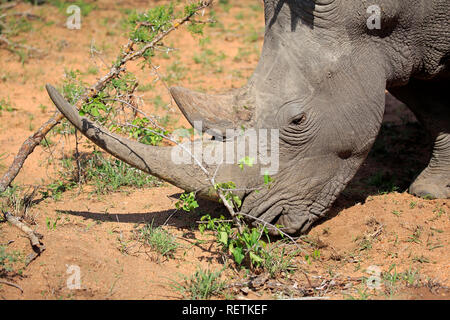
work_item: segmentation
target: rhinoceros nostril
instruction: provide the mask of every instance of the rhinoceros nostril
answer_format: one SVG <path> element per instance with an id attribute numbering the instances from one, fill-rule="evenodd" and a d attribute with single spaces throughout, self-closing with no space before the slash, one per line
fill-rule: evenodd
<path id="1" fill-rule="evenodd" d="M 338 152 L 339 159 L 340 158 L 344 160 L 350 158 L 352 154 L 352 151 L 350 150 L 345 150 Z"/>

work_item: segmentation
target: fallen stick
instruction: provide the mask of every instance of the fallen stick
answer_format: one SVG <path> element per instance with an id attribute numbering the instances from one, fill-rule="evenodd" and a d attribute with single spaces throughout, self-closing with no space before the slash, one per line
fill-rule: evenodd
<path id="1" fill-rule="evenodd" d="M 4 212 L 3 214 L 6 221 L 10 222 L 13 225 L 18 228 L 28 236 L 33 249 L 35 251 L 27 256 L 25 264 L 27 265 L 30 263 L 45 250 L 45 246 L 39 240 L 42 236 L 36 234 L 32 229 L 9 212 Z"/>
<path id="2" fill-rule="evenodd" d="M 0 284 L 3 284 L 14 287 L 20 290 L 22 294 L 24 292 L 22 288 L 18 285 L 14 283 L 4 280 L 1 280 L 0 278 Z"/>

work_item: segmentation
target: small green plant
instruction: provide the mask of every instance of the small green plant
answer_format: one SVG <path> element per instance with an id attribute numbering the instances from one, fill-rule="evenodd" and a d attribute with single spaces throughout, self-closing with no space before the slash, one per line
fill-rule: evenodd
<path id="1" fill-rule="evenodd" d="M 0 209 L 3 211 L 9 211 L 15 215 L 28 221 L 29 222 L 34 222 L 34 217 L 28 214 L 28 209 L 33 206 L 33 201 L 37 188 L 32 188 L 26 189 L 20 186 L 12 185 L 2 193 L 0 193 Z"/>
<path id="2" fill-rule="evenodd" d="M 246 156 L 238 161 L 238 165 L 242 171 L 244 169 L 244 165 L 249 166 L 247 167 L 252 167 L 254 163 L 254 159 L 250 157 Z"/>
<path id="3" fill-rule="evenodd" d="M 100 72 L 99 71 L 98 67 L 94 66 L 89 66 L 87 71 L 86 74 L 91 75 L 96 75 Z"/>
<path id="4" fill-rule="evenodd" d="M 163 131 L 158 128 L 152 129 L 148 129 L 146 126 L 150 123 L 149 119 L 145 118 L 135 118 L 131 123 L 132 126 L 128 129 L 129 136 L 134 138 L 140 142 L 146 144 L 155 146 L 160 144 L 163 139 L 162 135 L 168 136 L 168 131 Z"/>
<path id="5" fill-rule="evenodd" d="M 101 152 L 94 151 L 92 156 L 82 161 L 82 166 L 84 169 L 84 175 L 86 180 L 95 187 L 93 192 L 99 195 L 115 191 L 124 186 L 131 186 L 139 188 L 150 186 L 159 186 L 160 182 L 156 178 L 130 166 L 127 164 L 117 159 L 111 157 L 105 158 Z"/>
<path id="6" fill-rule="evenodd" d="M 197 300 L 204 300 L 209 298 L 213 296 L 221 294 L 225 286 L 225 282 L 220 279 L 222 271 L 217 271 L 215 272 L 198 268 L 194 274 L 189 277 L 184 276 L 184 281 L 180 283 L 173 280 L 171 285 L 174 289 L 182 294 L 184 298 L 188 299 Z"/>
<path id="7" fill-rule="evenodd" d="M 15 265 L 16 263 L 21 261 L 21 255 L 20 253 L 16 251 L 10 252 L 7 251 L 7 247 L 3 245 L 0 245 L 0 276 L 5 274 L 9 272 L 14 272 L 15 270 Z M 20 274 L 20 269 L 19 272 Z"/>
<path id="8" fill-rule="evenodd" d="M 250 267 L 259 267 L 263 265 L 265 254 L 266 242 L 262 241 L 263 236 L 269 241 L 270 241 L 267 228 L 260 226 L 256 228 L 250 228 L 245 224 L 243 224 L 243 229 L 241 233 L 234 228 L 232 222 L 225 220 L 223 216 L 219 218 L 213 218 L 209 215 L 205 215 L 200 220 L 207 223 L 199 224 L 199 228 L 202 233 L 206 230 L 210 230 L 215 232 L 217 241 L 222 247 L 225 252 L 230 253 L 237 265 L 241 265 L 247 257 Z"/>
<path id="9" fill-rule="evenodd" d="M 406 272 L 402 273 L 403 280 L 405 280 L 409 286 L 413 286 L 413 285 L 417 284 L 418 281 L 420 281 L 420 275 L 418 270 L 414 270 L 410 267 Z"/>
<path id="10" fill-rule="evenodd" d="M 62 86 L 61 90 L 65 98 L 67 99 L 69 103 L 74 104 L 82 96 L 85 91 L 85 86 L 83 82 L 79 78 L 82 73 L 78 70 L 65 69 L 65 77 Z"/>
<path id="11" fill-rule="evenodd" d="M 197 64 L 201 64 L 211 69 L 213 73 L 218 73 L 222 72 L 222 66 L 217 64 L 219 62 L 223 61 L 226 57 L 225 53 L 216 54 L 213 50 L 209 49 L 203 49 L 201 53 L 202 54 L 195 54 L 193 58 L 194 62 Z"/>
<path id="12" fill-rule="evenodd" d="M 80 8 L 82 16 L 86 16 L 94 10 L 97 9 L 97 4 L 81 0 L 71 1 L 68 5 L 67 1 L 57 0 L 49 0 L 49 3 L 54 6 L 58 8 L 62 13 L 66 14 L 67 7 L 72 4 L 77 6 Z"/>
<path id="13" fill-rule="evenodd" d="M 395 264 L 392 264 L 387 272 L 383 272 L 382 275 L 383 278 L 386 284 L 387 284 L 392 288 L 396 286 L 399 280 L 401 280 L 401 273 L 400 275 L 397 271 L 397 269 Z"/>
<path id="14" fill-rule="evenodd" d="M 234 192 L 232 191 L 236 189 L 236 186 L 234 182 L 228 182 L 224 183 L 219 183 L 214 186 L 215 190 L 219 190 L 222 191 L 226 200 L 230 205 L 236 207 L 234 208 L 239 209 L 242 203 L 241 199 L 236 195 L 232 193 Z"/>
<path id="15" fill-rule="evenodd" d="M 417 226 L 412 235 L 408 237 L 407 242 L 412 242 L 417 244 L 421 244 L 423 242 L 420 239 L 422 232 L 422 228 L 421 226 Z"/>
<path id="16" fill-rule="evenodd" d="M 140 92 L 145 92 L 150 91 L 154 89 L 154 86 L 151 83 L 147 84 L 138 86 L 137 90 Z"/>
<path id="17" fill-rule="evenodd" d="M 150 224 L 146 224 L 143 228 L 139 230 L 138 237 L 138 241 L 148 245 L 155 251 L 167 258 L 173 258 L 174 254 L 179 246 L 174 236 L 160 226 L 158 227 L 154 227 L 153 222 Z"/>
<path id="18" fill-rule="evenodd" d="M 5 111 L 10 112 L 14 111 L 14 108 L 12 107 L 9 99 L 7 100 L 3 98 L 0 101 L 0 116 L 2 115 L 2 111 Z"/>
<path id="19" fill-rule="evenodd" d="M 179 201 L 175 203 L 175 207 L 179 210 L 181 209 L 187 212 L 190 212 L 199 207 L 198 203 L 195 199 L 195 195 L 194 191 L 189 193 L 183 193 L 180 197 Z"/>
<path id="20" fill-rule="evenodd" d="M 401 216 L 402 211 L 400 210 L 401 211 L 397 210 L 393 210 L 392 213 L 393 214 L 397 216 L 397 217 Z"/>
<path id="21" fill-rule="evenodd" d="M 183 66 L 181 62 L 177 61 L 174 61 L 167 69 L 166 76 L 163 77 L 163 79 L 168 85 L 172 85 L 179 82 L 184 78 L 186 74 L 187 68 Z"/>
<path id="22" fill-rule="evenodd" d="M 358 249 L 359 251 L 363 251 L 370 250 L 372 247 L 372 239 L 370 239 L 365 237 L 359 242 Z"/>
<path id="23" fill-rule="evenodd" d="M 275 278 L 279 274 L 292 272 L 297 269 L 294 259 L 300 252 L 299 250 L 290 251 L 284 247 L 279 248 L 277 245 L 273 248 L 265 251 L 263 257 L 263 261 L 262 266 L 264 270 L 268 272 L 271 278 Z"/>
<path id="24" fill-rule="evenodd" d="M 46 190 L 40 192 L 44 198 L 46 198 L 50 197 L 55 200 L 60 200 L 62 196 L 63 193 L 72 189 L 77 185 L 74 181 L 63 181 L 59 180 L 47 185 L 47 186 Z"/>
<path id="25" fill-rule="evenodd" d="M 420 276 L 418 270 L 414 270 L 410 267 L 407 271 L 403 272 L 397 272 L 397 268 L 395 264 L 392 264 L 387 272 L 382 272 L 382 278 L 390 296 L 394 295 L 398 290 L 398 286 L 403 282 L 410 286 L 416 285 L 420 280 Z"/>
<path id="26" fill-rule="evenodd" d="M 48 230 L 55 230 L 58 222 L 61 218 L 60 216 L 57 216 L 55 220 L 53 221 L 48 217 L 46 217 L 46 225 Z"/>
<path id="27" fill-rule="evenodd" d="M 370 296 L 371 295 L 367 292 L 367 288 L 363 287 L 359 287 L 355 289 L 357 290 L 357 295 L 356 297 L 349 295 L 347 297 L 348 300 L 368 300 Z"/>

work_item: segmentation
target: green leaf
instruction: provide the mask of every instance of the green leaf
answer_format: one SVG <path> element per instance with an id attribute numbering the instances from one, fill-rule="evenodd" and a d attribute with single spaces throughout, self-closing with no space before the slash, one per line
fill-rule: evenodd
<path id="1" fill-rule="evenodd" d="M 256 253 L 250 252 L 250 258 L 252 261 L 253 262 L 259 264 L 263 261 L 262 258 L 255 254 Z"/>
<path id="2" fill-rule="evenodd" d="M 248 167 L 252 167 L 254 163 L 254 159 L 250 157 L 247 156 L 239 160 L 239 167 L 240 167 L 242 171 L 244 167 L 244 164 L 248 166 Z"/>
<path id="3" fill-rule="evenodd" d="M 219 232 L 219 242 L 225 245 L 228 243 L 228 234 L 225 232 Z"/>
<path id="4" fill-rule="evenodd" d="M 90 111 L 91 115 L 95 117 L 98 117 L 100 114 L 97 108 L 92 108 Z"/>
<path id="5" fill-rule="evenodd" d="M 269 175 L 267 170 L 264 175 L 264 182 L 266 185 L 273 181 L 271 177 Z"/>
<path id="6" fill-rule="evenodd" d="M 236 205 L 239 209 L 241 207 L 242 203 L 241 199 L 238 196 L 234 195 L 233 195 L 232 200 L 233 198 L 233 201 Z"/>
<path id="7" fill-rule="evenodd" d="M 237 264 L 241 264 L 245 256 L 244 256 L 242 248 L 238 247 L 237 247 L 230 250 L 232 253 L 234 257 L 234 259 Z"/>

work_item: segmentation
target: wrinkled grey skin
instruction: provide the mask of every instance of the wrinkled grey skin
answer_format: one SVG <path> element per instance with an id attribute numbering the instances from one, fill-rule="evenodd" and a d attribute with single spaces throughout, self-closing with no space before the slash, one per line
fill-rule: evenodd
<path id="1" fill-rule="evenodd" d="M 430 164 L 411 185 L 410 192 L 419 196 L 430 195 L 437 198 L 450 198 L 450 149 L 449 74 L 450 32 L 449 22 L 450 4 L 449 0 L 315 0 L 265 0 L 265 39 L 260 61 L 253 75 L 246 86 L 226 94 L 213 96 L 193 92 L 179 87 L 171 88 L 172 95 L 185 116 L 192 123 L 197 120 L 203 121 L 204 129 L 212 129 L 224 136 L 226 128 L 277 128 L 280 133 L 280 171 L 275 175 L 271 188 L 265 188 L 257 165 L 242 172 L 236 165 L 222 165 L 217 172 L 216 182 L 234 181 L 240 189 L 263 188 L 260 192 L 248 191 L 238 192 L 243 201 L 242 212 L 284 226 L 284 231 L 292 234 L 306 232 L 313 223 L 325 215 L 336 198 L 356 172 L 366 157 L 380 129 L 384 111 L 386 88 L 395 96 L 408 105 L 429 131 L 435 142 Z M 170 160 L 170 148 L 144 146 L 109 133 L 78 114 L 55 90 L 48 86 L 49 94 L 61 112 L 90 139 L 115 156 L 136 167 L 189 191 L 196 190 L 200 196 L 211 198 L 210 185 L 202 171 L 195 165 L 174 165 Z M 368 30 L 366 23 L 368 17 L 367 8 L 375 3 L 382 8 L 381 30 Z M 214 148 L 223 143 L 219 140 L 209 142 L 209 147 Z M 240 139 L 240 137 L 225 137 L 225 139 Z M 210 166 L 208 170 L 214 172 L 216 167 Z"/>

